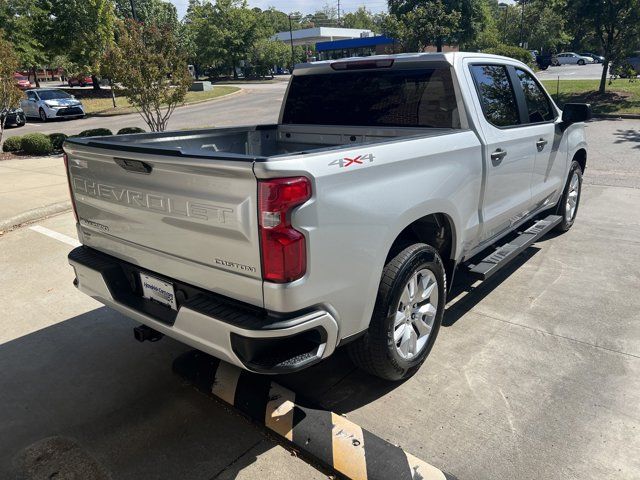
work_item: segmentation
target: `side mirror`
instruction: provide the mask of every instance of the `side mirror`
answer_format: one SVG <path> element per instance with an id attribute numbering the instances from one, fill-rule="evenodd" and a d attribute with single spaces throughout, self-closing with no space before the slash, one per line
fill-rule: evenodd
<path id="1" fill-rule="evenodd" d="M 574 123 L 584 122 L 591 119 L 592 117 L 591 105 L 583 103 L 568 103 L 563 106 L 562 122 L 567 126 Z"/>

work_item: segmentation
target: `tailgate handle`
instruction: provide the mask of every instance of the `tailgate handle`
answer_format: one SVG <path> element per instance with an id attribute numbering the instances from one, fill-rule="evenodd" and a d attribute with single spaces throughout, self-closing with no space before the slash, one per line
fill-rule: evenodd
<path id="1" fill-rule="evenodd" d="M 114 157 L 114 161 L 121 167 L 126 170 L 135 173 L 150 174 L 152 170 L 152 166 L 142 161 L 122 158 L 118 158 Z"/>

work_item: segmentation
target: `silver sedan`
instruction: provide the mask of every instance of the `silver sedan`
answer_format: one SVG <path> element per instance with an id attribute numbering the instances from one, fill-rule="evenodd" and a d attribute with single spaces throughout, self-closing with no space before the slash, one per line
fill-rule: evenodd
<path id="1" fill-rule="evenodd" d="M 60 89 L 54 89 L 41 88 L 25 90 L 26 98 L 21 101 L 21 106 L 27 117 L 31 117 L 38 118 L 44 122 L 50 119 L 59 118 L 81 118 L 85 116 L 85 112 L 82 103 L 73 96 Z"/>

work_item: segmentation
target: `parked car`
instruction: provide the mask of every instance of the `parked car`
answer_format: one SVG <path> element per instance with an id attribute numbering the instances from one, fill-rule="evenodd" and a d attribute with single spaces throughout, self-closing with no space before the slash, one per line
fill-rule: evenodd
<path id="1" fill-rule="evenodd" d="M 640 75 L 640 51 L 636 51 L 630 56 L 623 60 L 620 64 L 616 64 L 612 65 L 610 71 L 612 75 L 618 76 L 623 78 L 627 78 Z"/>
<path id="2" fill-rule="evenodd" d="M 137 340 L 157 340 L 165 334 L 249 371 L 280 373 L 303 369 L 331 355 L 337 347 L 346 344 L 356 365 L 387 380 L 401 380 L 415 373 L 435 343 L 456 269 L 485 280 L 550 230 L 568 231 L 576 220 L 587 156 L 584 123 L 591 116 L 588 104 L 567 104 L 561 112 L 529 67 L 519 61 L 495 55 L 457 52 L 380 56 L 300 64 L 294 70 L 277 124 L 162 133 L 67 139 L 64 157 L 81 246 L 68 255 L 76 275 L 74 285 L 90 296 L 143 324 L 134 330 Z"/>
<path id="3" fill-rule="evenodd" d="M 21 127 L 25 125 L 26 121 L 26 117 L 22 108 L 18 108 L 8 109 L 10 110 L 3 109 L 5 110 L 0 111 L 0 122 L 6 118 L 5 122 L 5 126 L 12 126 Z"/>
<path id="4" fill-rule="evenodd" d="M 554 58 L 554 65 L 559 65 L 574 64 L 583 65 L 591 63 L 595 63 L 592 57 L 582 56 L 572 52 L 564 52 L 557 54 Z"/>
<path id="5" fill-rule="evenodd" d="M 553 64 L 553 57 L 551 53 L 547 53 L 543 52 L 543 53 L 536 55 L 536 56 L 535 60 L 538 67 L 542 70 L 547 70 L 549 66 Z"/>
<path id="6" fill-rule="evenodd" d="M 93 85 L 93 80 L 91 76 L 87 76 L 82 75 L 68 78 L 68 82 L 69 87 L 79 86 L 84 87 L 89 85 Z"/>
<path id="7" fill-rule="evenodd" d="M 605 58 L 602 56 L 592 53 L 587 52 L 585 53 L 580 53 L 579 55 L 581 56 L 588 57 L 593 59 L 594 63 L 598 63 L 602 64 L 604 62 Z"/>
<path id="8" fill-rule="evenodd" d="M 14 72 L 14 77 L 16 84 L 21 90 L 25 90 L 31 88 L 32 84 L 31 83 L 27 77 L 17 72 L 15 74 Z"/>
<path id="9" fill-rule="evenodd" d="M 50 119 L 59 118 L 81 118 L 85 116 L 85 112 L 82 103 L 73 96 L 61 90 L 57 89 L 39 88 L 41 89 L 30 89 L 25 92 L 26 98 L 21 101 L 21 106 L 27 117 L 31 117 L 38 118 L 44 122 Z"/>

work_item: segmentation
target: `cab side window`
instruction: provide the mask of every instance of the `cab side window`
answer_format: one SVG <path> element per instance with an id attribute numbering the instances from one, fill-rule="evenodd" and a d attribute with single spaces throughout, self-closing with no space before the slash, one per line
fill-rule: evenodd
<path id="1" fill-rule="evenodd" d="M 27 92 L 27 98 L 30 100 L 37 100 L 35 93 L 31 92 Z"/>
<path id="2" fill-rule="evenodd" d="M 513 87 L 510 80 L 506 67 L 501 65 L 471 65 L 471 71 L 479 96 L 485 118 L 493 125 L 499 127 L 506 127 L 518 125 L 520 124 L 519 112 Z"/>
<path id="3" fill-rule="evenodd" d="M 516 69 L 516 73 L 522 87 L 526 102 L 528 117 L 528 123 L 539 123 L 555 120 L 555 113 L 546 94 L 532 76 L 528 73 L 520 69 Z"/>

